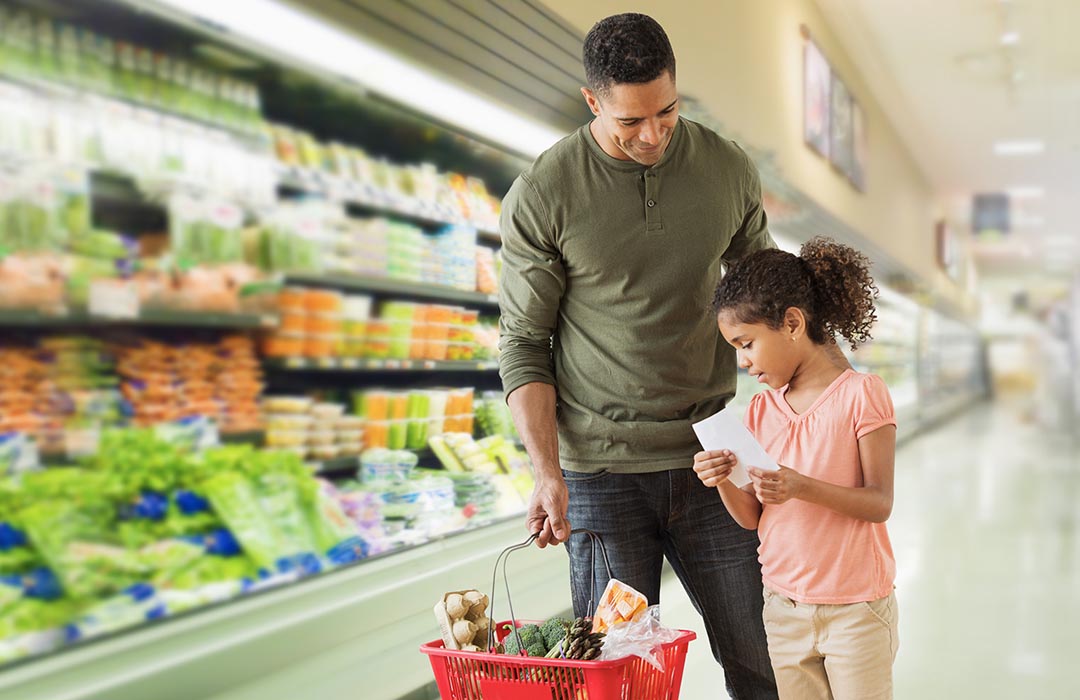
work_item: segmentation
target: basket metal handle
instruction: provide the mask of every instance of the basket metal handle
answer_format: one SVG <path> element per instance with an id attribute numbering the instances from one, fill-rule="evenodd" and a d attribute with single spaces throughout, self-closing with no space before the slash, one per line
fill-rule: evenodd
<path id="1" fill-rule="evenodd" d="M 540 532 L 532 534 L 525 542 L 505 548 L 497 558 L 494 566 L 489 605 L 489 616 L 492 622 L 489 626 L 487 645 L 488 651 L 494 649 L 497 640 L 494 624 L 495 618 L 494 613 L 497 575 L 501 562 L 504 576 L 504 584 L 513 632 L 520 648 L 522 648 L 521 640 L 516 623 L 517 619 L 513 609 L 508 579 L 507 562 L 511 553 L 530 547 L 538 539 Z M 588 609 L 593 609 L 596 595 L 596 579 L 592 573 L 594 569 L 597 545 L 600 550 L 609 579 L 613 578 L 610 564 L 606 548 L 600 535 L 594 531 L 583 528 L 571 530 L 570 536 L 577 534 L 585 535 L 590 538 L 591 554 L 590 579 L 590 598 Z"/>

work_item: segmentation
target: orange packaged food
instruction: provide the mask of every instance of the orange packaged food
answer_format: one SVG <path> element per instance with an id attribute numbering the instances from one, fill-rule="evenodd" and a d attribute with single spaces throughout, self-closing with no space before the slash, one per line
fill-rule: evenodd
<path id="1" fill-rule="evenodd" d="M 295 287 L 287 287 L 280 291 L 278 297 L 278 307 L 280 311 L 301 312 L 305 311 L 305 299 L 306 289 Z"/>
<path id="2" fill-rule="evenodd" d="M 311 358 L 330 358 L 337 355 L 342 339 L 341 335 L 309 335 L 304 342 L 304 356 Z"/>
<path id="3" fill-rule="evenodd" d="M 608 584 L 601 598 L 597 609 L 593 617 L 593 632 L 606 632 L 611 627 L 631 620 L 639 613 L 647 609 L 648 602 L 645 596 L 633 588 L 615 579 L 611 579 Z"/>
<path id="4" fill-rule="evenodd" d="M 280 317 L 279 330 L 287 332 L 302 332 L 306 331 L 308 318 L 305 313 L 293 311 L 282 313 Z"/>
<path id="5" fill-rule="evenodd" d="M 332 313 L 340 314 L 343 306 L 343 295 L 338 292 L 319 290 L 308 290 L 305 294 L 305 307 L 309 312 Z"/>
<path id="6" fill-rule="evenodd" d="M 291 333 L 280 333 L 263 338 L 263 353 L 268 357 L 276 358 L 289 357 L 298 357 L 302 355 L 304 351 L 305 338 L 303 334 Z"/>
<path id="7" fill-rule="evenodd" d="M 391 420 L 398 420 L 405 419 L 408 414 L 408 404 L 409 394 L 402 392 L 390 392 L 388 396 L 389 409 L 388 413 Z"/>
<path id="8" fill-rule="evenodd" d="M 340 317 L 332 315 L 311 315 L 306 318 L 306 324 L 305 328 L 308 334 L 341 334 L 344 330 L 344 326 Z"/>

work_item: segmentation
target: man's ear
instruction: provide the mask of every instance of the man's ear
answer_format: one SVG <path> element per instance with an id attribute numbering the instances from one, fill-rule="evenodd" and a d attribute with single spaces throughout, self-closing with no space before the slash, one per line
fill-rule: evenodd
<path id="1" fill-rule="evenodd" d="M 600 105 L 599 100 L 595 93 L 588 87 L 581 87 L 581 92 L 591 112 L 598 117 L 600 114 Z"/>

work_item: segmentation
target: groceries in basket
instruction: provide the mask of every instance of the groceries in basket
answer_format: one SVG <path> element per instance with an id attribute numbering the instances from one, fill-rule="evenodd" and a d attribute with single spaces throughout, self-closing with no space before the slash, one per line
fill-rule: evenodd
<path id="1" fill-rule="evenodd" d="M 445 648 L 458 650 L 478 652 L 486 649 L 491 621 L 486 614 L 489 601 L 488 597 L 476 590 L 445 593 L 435 605 L 434 612 L 440 627 Z"/>
<path id="2" fill-rule="evenodd" d="M 593 631 L 600 632 L 606 632 L 610 627 L 633 620 L 636 615 L 648 607 L 648 602 L 645 596 L 631 587 L 613 578 L 609 582 L 601 598 L 593 619 Z"/>
<path id="3" fill-rule="evenodd" d="M 553 617 L 541 624 L 529 623 L 520 625 L 515 631 L 514 625 L 509 622 L 501 623 L 499 631 L 504 641 L 495 647 L 494 652 L 514 656 L 526 656 L 538 658 L 570 660 L 593 660 L 599 656 L 605 634 L 591 632 L 591 618 L 579 618 L 572 620 L 560 617 Z"/>
<path id="4" fill-rule="evenodd" d="M 632 620 L 614 625 L 608 631 L 606 643 L 598 659 L 605 661 L 619 659 L 629 656 L 637 656 L 649 663 L 659 671 L 665 671 L 663 647 L 677 640 L 683 632 L 665 627 L 661 624 L 659 606 L 653 605 L 639 612 Z"/>
<path id="5" fill-rule="evenodd" d="M 420 651 L 428 656 L 442 700 L 520 700 L 526 697 L 559 700 L 625 700 L 629 698 L 678 698 L 688 645 L 696 636 L 693 632 L 667 629 L 660 625 L 656 607 L 648 608 L 644 595 L 613 579 L 605 548 L 597 534 L 587 530 L 573 531 L 590 538 L 598 557 L 602 556 L 610 582 L 596 614 L 604 614 L 605 631 L 596 630 L 594 617 L 570 619 L 555 616 L 542 623 L 515 616 L 505 566 L 508 555 L 531 546 L 537 535 L 504 550 L 495 561 L 490 601 L 476 590 L 445 594 L 435 607 L 443 638 L 421 646 Z M 490 618 L 496 605 L 496 578 L 502 565 L 509 621 L 492 622 Z M 488 625 L 484 639 L 482 624 Z M 476 605 L 483 612 L 473 613 Z"/>

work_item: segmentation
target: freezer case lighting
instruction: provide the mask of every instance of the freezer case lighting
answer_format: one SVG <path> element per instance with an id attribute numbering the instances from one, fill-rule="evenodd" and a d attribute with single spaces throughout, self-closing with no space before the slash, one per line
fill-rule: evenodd
<path id="1" fill-rule="evenodd" d="M 142 4 L 164 8 L 211 23 L 283 55 L 291 56 L 324 71 L 351 79 L 369 89 L 466 130 L 501 144 L 514 151 L 535 157 L 565 135 L 548 126 L 524 117 L 413 65 L 375 44 L 337 28 L 311 15 L 273 0 L 145 0 Z"/>

